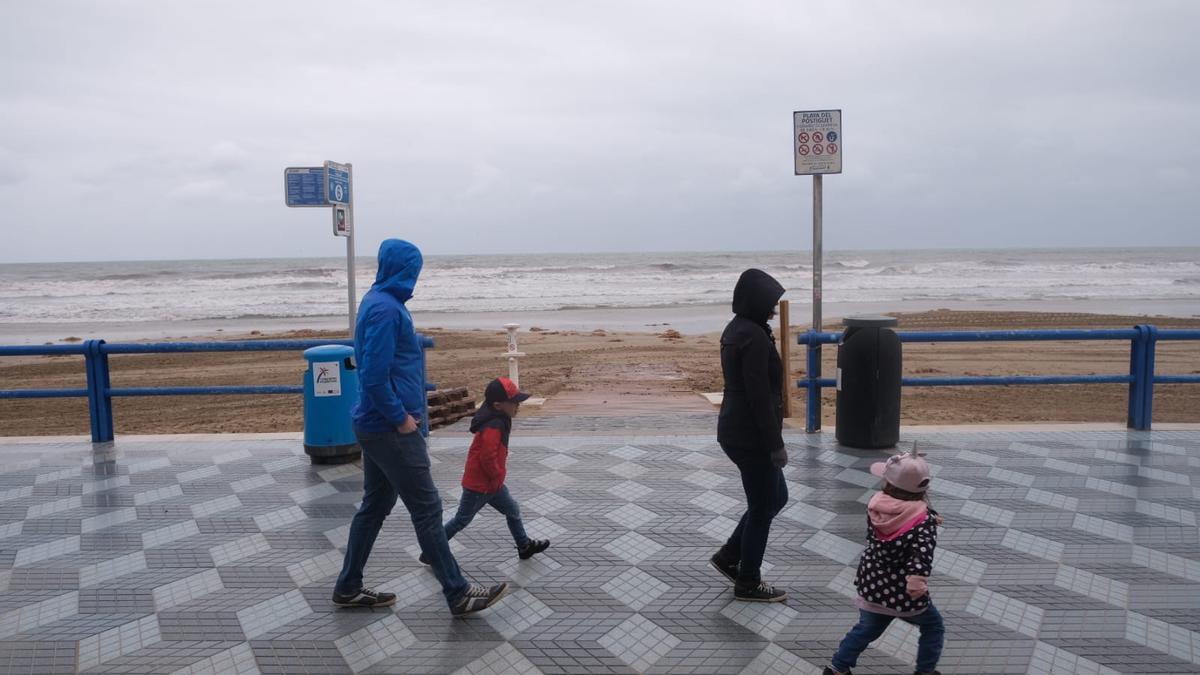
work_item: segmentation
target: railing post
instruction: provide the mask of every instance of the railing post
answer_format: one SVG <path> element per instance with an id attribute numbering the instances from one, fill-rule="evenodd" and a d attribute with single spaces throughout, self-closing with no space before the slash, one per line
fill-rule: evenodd
<path id="1" fill-rule="evenodd" d="M 1128 391 L 1127 410 L 1127 428 L 1136 430 L 1140 427 L 1142 416 L 1145 358 L 1146 343 L 1148 334 L 1143 325 L 1137 325 L 1133 327 L 1138 333 L 1131 342 L 1129 374 L 1131 378 Z"/>
<path id="2" fill-rule="evenodd" d="M 421 347 L 421 359 L 422 381 L 426 391 L 423 399 L 421 415 L 421 432 L 424 437 L 428 437 L 430 431 L 428 398 L 428 392 L 431 388 L 428 381 L 427 368 L 427 361 L 426 350 L 433 348 L 435 343 L 431 337 L 420 335 Z"/>
<path id="3" fill-rule="evenodd" d="M 818 332 L 811 329 L 805 333 L 808 337 L 807 352 L 807 370 L 806 433 L 818 433 L 821 428 L 821 387 L 819 381 L 821 374 L 821 345 Z"/>
<path id="4" fill-rule="evenodd" d="M 1143 389 L 1142 424 L 1138 430 L 1151 430 L 1152 426 L 1153 408 L 1156 348 L 1158 329 L 1153 325 L 1146 325 L 1147 334 L 1144 363 L 1144 372 L 1145 384 Z"/>
<path id="5" fill-rule="evenodd" d="M 111 398 L 109 391 L 111 385 L 107 353 L 103 351 L 104 340 L 88 340 L 85 344 L 85 362 L 92 443 L 113 442 L 114 432 Z"/>

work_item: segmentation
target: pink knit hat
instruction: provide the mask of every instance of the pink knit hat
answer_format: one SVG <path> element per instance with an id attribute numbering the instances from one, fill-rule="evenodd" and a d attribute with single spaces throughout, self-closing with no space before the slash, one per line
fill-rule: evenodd
<path id="1" fill-rule="evenodd" d="M 930 472 L 929 465 L 917 451 L 915 442 L 911 451 L 906 453 L 890 456 L 886 461 L 873 463 L 870 470 L 873 475 L 881 477 L 894 486 L 911 493 L 922 493 L 928 490 L 930 479 Z"/>

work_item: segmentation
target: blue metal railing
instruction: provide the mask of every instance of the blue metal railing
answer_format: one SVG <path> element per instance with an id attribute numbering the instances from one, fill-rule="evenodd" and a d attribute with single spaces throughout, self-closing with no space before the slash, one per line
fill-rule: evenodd
<path id="1" fill-rule="evenodd" d="M 1155 375 L 1155 350 L 1158 341 L 1200 340 L 1200 329 L 1160 329 L 1152 325 L 1138 325 L 1128 329 L 1086 329 L 896 332 L 902 342 L 1087 341 L 1130 341 L 1130 368 L 1127 374 L 1095 375 L 902 377 L 901 386 L 1047 385 L 1052 384 L 1128 384 L 1127 427 L 1136 430 L 1150 430 L 1152 422 L 1154 384 L 1200 383 L 1200 375 Z M 807 391 L 806 414 L 806 430 L 811 433 L 821 429 L 821 388 L 836 387 L 836 379 L 821 377 L 821 345 L 839 343 L 842 333 L 808 331 L 797 336 L 797 343 L 807 346 L 807 376 L 797 382 L 797 386 Z"/>
<path id="2" fill-rule="evenodd" d="M 86 388 L 0 390 L 0 399 L 86 397 L 88 401 L 92 442 L 111 442 L 114 437 L 112 402 L 113 397 L 145 396 L 303 394 L 303 387 L 299 385 L 259 385 L 143 387 L 111 387 L 108 356 L 112 354 L 145 354 L 223 352 L 298 351 L 317 346 L 333 344 L 354 346 L 353 339 L 331 340 L 307 339 L 303 340 L 268 340 L 109 344 L 102 340 L 88 340 L 74 345 L 0 346 L 0 356 L 50 356 L 83 355 L 87 384 Z M 434 347 L 433 338 L 421 336 L 423 351 Z M 422 413 L 422 431 L 428 433 L 428 410 Z M 427 390 L 437 389 L 425 377 Z M 423 357 L 421 370 L 426 371 Z"/>

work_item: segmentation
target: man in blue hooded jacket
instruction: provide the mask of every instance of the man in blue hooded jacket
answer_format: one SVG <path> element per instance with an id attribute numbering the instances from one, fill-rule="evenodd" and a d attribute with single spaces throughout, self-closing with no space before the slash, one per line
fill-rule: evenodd
<path id="1" fill-rule="evenodd" d="M 418 419 L 426 398 L 420 339 L 405 304 L 411 298 L 424 261 L 416 245 L 393 238 L 381 243 L 376 280 L 361 302 L 355 332 L 355 348 L 359 371 L 359 401 L 352 410 L 354 430 L 362 450 L 364 489 L 362 504 L 352 520 L 344 563 L 333 593 L 333 604 L 344 607 L 382 607 L 394 604 L 397 596 L 363 587 L 363 571 L 383 522 L 399 497 L 408 509 L 421 549 L 441 585 L 452 614 L 463 615 L 482 610 L 497 602 L 507 589 L 507 583 L 486 587 L 466 582 L 448 545 L 442 522 L 442 502 L 430 472 L 431 463 Z"/>

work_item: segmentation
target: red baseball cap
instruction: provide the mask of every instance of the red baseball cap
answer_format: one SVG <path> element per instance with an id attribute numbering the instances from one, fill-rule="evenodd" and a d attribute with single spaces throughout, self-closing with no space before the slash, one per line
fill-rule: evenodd
<path id="1" fill-rule="evenodd" d="M 530 398 L 530 394 L 520 391 L 517 385 L 510 378 L 504 377 L 493 379 L 488 385 L 485 390 L 485 399 L 489 402 L 507 402 L 520 403 Z"/>

